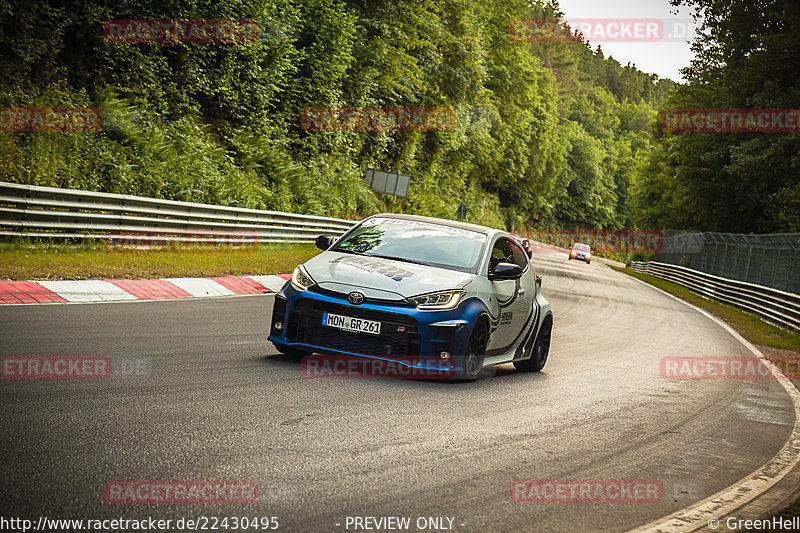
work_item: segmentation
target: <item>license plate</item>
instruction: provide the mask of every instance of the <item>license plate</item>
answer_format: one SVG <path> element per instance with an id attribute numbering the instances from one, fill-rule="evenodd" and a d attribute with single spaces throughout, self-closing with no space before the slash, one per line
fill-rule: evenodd
<path id="1" fill-rule="evenodd" d="M 379 336 L 381 327 L 381 321 L 376 321 L 368 320 L 327 313 L 323 313 L 322 320 L 322 325 L 333 327 L 344 330 L 353 332 L 374 334 Z"/>

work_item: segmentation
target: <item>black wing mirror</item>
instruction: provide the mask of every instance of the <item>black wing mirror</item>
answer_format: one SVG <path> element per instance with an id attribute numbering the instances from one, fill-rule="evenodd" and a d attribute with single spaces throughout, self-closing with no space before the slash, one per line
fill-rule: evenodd
<path id="1" fill-rule="evenodd" d="M 496 280 L 512 280 L 519 279 L 523 273 L 522 268 L 517 264 L 501 262 L 497 264 L 489 274 L 489 279 L 493 281 Z"/>
<path id="2" fill-rule="evenodd" d="M 541 287 L 542 283 L 542 275 L 536 275 L 535 280 L 537 285 Z"/>
<path id="3" fill-rule="evenodd" d="M 315 241 L 316 247 L 323 251 L 328 250 L 334 242 L 334 238 L 325 236 L 318 236 Z"/>

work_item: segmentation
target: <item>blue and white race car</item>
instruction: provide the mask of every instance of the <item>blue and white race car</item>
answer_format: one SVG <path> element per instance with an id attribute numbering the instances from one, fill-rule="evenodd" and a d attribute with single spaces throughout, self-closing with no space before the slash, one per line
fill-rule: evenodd
<path id="1" fill-rule="evenodd" d="M 515 238 L 505 232 L 478 225 L 426 217 L 394 214 L 382 214 L 369 217 L 338 238 L 318 237 L 317 246 L 324 251 L 295 269 L 291 280 L 275 296 L 269 339 L 281 353 L 300 356 L 313 353 L 374 358 L 417 368 L 436 370 L 465 380 L 476 380 L 485 366 L 511 362 L 518 370 L 538 372 L 545 366 L 549 351 L 553 320 L 549 302 L 541 294 L 541 277 L 534 273 L 529 258 Z"/>

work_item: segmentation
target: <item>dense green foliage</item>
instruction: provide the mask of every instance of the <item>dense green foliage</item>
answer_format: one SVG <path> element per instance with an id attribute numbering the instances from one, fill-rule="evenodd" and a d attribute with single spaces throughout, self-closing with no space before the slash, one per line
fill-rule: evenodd
<path id="1" fill-rule="evenodd" d="M 775 133 L 757 132 L 733 133 L 700 132 L 666 133 L 653 126 L 656 147 L 640 169 L 632 201 L 640 223 L 648 227 L 696 228 L 704 230 L 735 232 L 800 232 L 800 135 L 796 132 Z M 688 81 L 671 94 L 663 107 L 672 109 L 685 108 L 800 108 L 800 12 L 796 0 L 673 0 L 673 4 L 687 6 L 702 17 L 702 34 L 692 44 L 697 57 L 684 72 Z"/>
<path id="2" fill-rule="evenodd" d="M 524 42 L 513 39 L 509 29 L 513 19 L 560 17 L 557 5 L 511 0 L 193 0 L 182 2 L 0 0 L 0 106 L 89 106 L 102 108 L 107 128 L 99 132 L 0 132 L 0 180 L 336 216 L 354 217 L 388 208 L 391 198 L 378 196 L 363 186 L 362 175 L 370 167 L 412 175 L 409 197 L 397 202 L 401 211 L 453 218 L 460 202 L 467 204 L 469 220 L 499 226 L 620 228 L 633 224 L 629 195 L 638 163 L 651 151 L 649 126 L 672 83 L 621 64 L 580 40 L 567 42 Z M 103 22 L 112 19 L 253 19 L 264 28 L 263 39 L 247 44 L 115 43 L 103 39 Z M 447 131 L 313 132 L 301 128 L 300 115 L 307 107 L 415 107 L 452 109 L 458 121 Z"/>

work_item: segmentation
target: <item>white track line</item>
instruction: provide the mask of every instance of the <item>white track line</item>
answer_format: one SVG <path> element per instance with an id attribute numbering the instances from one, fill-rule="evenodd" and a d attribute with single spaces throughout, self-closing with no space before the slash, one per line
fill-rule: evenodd
<path id="1" fill-rule="evenodd" d="M 669 515 L 632 530 L 628 533 L 656 532 L 671 533 L 687 533 L 709 528 L 709 519 L 714 518 L 720 520 L 736 511 L 764 493 L 779 482 L 800 463 L 800 394 L 791 381 L 785 378 L 780 370 L 765 358 L 761 352 L 728 325 L 713 315 L 675 296 L 636 278 L 631 278 L 682 303 L 704 315 L 721 326 L 746 347 L 768 367 L 790 396 L 795 409 L 795 422 L 792 432 L 783 448 L 771 459 L 757 470 L 733 485 L 703 500 Z M 728 530 L 719 523 L 720 530 Z"/>

